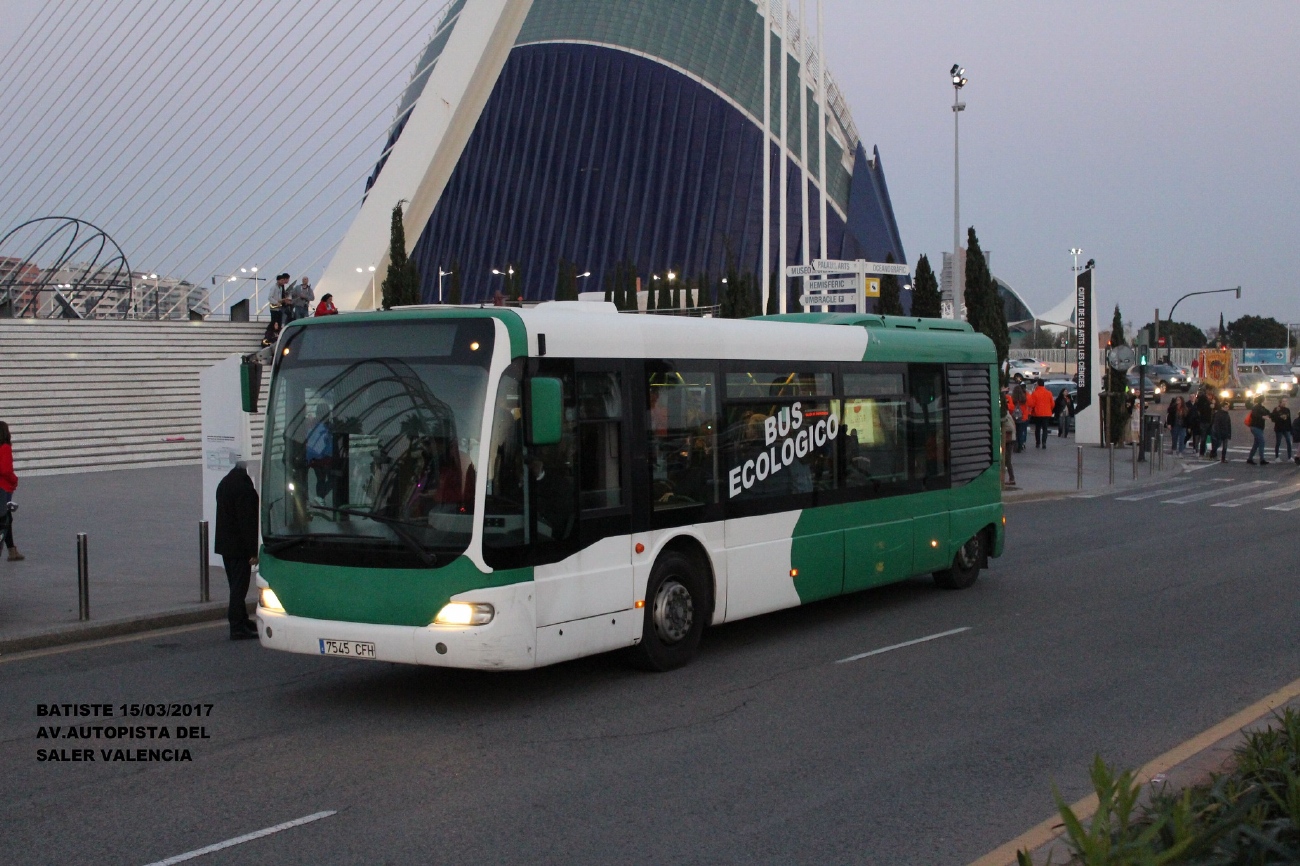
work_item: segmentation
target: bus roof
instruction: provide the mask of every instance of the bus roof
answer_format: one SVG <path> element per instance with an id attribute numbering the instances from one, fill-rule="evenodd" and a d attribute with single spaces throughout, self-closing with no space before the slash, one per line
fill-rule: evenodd
<path id="1" fill-rule="evenodd" d="M 963 322 L 872 315 L 806 313 L 735 320 L 664 315 L 619 314 L 610 303 L 580 302 L 547 302 L 531 308 L 448 306 L 432 305 L 404 308 L 385 312 L 353 313 L 330 319 L 336 322 L 437 318 L 490 317 L 501 320 L 510 334 L 512 357 L 539 356 L 539 335 L 545 335 L 546 355 L 583 358 L 671 358 L 725 360 L 888 361 L 971 363 L 996 363 L 996 353 L 992 342 Z M 314 324 L 311 319 L 294 322 L 293 327 Z"/>

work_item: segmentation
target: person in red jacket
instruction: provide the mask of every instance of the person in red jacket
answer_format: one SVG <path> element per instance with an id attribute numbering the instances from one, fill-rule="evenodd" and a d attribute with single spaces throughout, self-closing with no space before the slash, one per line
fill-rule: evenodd
<path id="1" fill-rule="evenodd" d="M 14 493 L 18 484 L 18 480 L 13 468 L 11 437 L 8 425 L 0 420 L 0 526 L 3 526 L 3 541 L 8 550 L 8 561 L 20 561 L 26 558 L 18 551 L 14 543 L 12 529 L 13 515 L 9 507 Z"/>
<path id="2" fill-rule="evenodd" d="M 1036 448 L 1046 448 L 1049 435 L 1049 425 L 1054 413 L 1054 400 L 1050 391 L 1044 384 L 1039 383 L 1028 397 L 1028 405 L 1035 432 L 1035 442 Z"/>
<path id="3" fill-rule="evenodd" d="M 315 317 L 338 314 L 338 310 L 332 300 L 332 294 L 326 293 L 322 298 L 315 311 Z"/>

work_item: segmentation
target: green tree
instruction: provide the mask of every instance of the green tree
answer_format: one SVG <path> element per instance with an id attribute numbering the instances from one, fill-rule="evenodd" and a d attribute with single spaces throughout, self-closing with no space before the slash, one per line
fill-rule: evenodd
<path id="1" fill-rule="evenodd" d="M 1008 355 L 1010 342 L 1004 307 L 995 287 L 974 228 L 968 229 L 968 242 L 965 272 L 965 301 L 967 320 L 974 330 L 989 337 L 995 345 L 999 367 L 1005 362 Z"/>
<path id="2" fill-rule="evenodd" d="M 1159 324 L 1159 335 L 1168 339 L 1165 345 L 1169 348 L 1177 347 L 1184 348 L 1199 348 L 1206 345 L 1206 334 L 1198 327 L 1189 323 L 1163 320 Z M 1148 322 L 1143 327 L 1154 333 L 1152 322 Z"/>
<path id="3" fill-rule="evenodd" d="M 672 305 L 674 309 L 681 309 L 682 289 L 682 283 L 679 281 L 674 281 L 672 289 Z"/>
<path id="4" fill-rule="evenodd" d="M 897 277 L 891 274 L 882 276 L 880 283 L 880 293 L 878 307 L 878 312 L 884 315 L 901 316 L 905 314 L 901 301 L 901 291 Z M 892 252 L 886 254 L 886 263 L 895 263 Z"/>
<path id="5" fill-rule="evenodd" d="M 1122 442 L 1131 416 L 1131 408 L 1127 406 L 1125 395 L 1127 386 L 1126 369 L 1113 369 L 1108 363 L 1105 367 L 1103 391 L 1107 394 L 1102 405 L 1107 436 L 1107 442 L 1118 445 Z M 1110 346 L 1115 347 L 1127 345 L 1120 308 L 1116 303 L 1113 314 L 1111 330 Z"/>
<path id="6" fill-rule="evenodd" d="M 418 304 L 420 300 L 420 281 L 418 271 L 414 263 L 407 256 L 405 248 L 405 237 L 402 210 L 403 201 L 396 204 L 391 212 L 389 262 L 385 277 L 381 286 L 382 304 L 383 309 L 388 310 L 395 306 Z"/>
<path id="7" fill-rule="evenodd" d="M 779 314 L 780 308 L 780 292 L 787 290 L 783 280 L 779 279 L 777 272 L 773 271 L 770 276 L 769 289 L 765 313 L 767 315 L 775 315 Z"/>
<path id="8" fill-rule="evenodd" d="M 926 255 L 921 255 L 918 260 L 914 282 L 911 315 L 917 317 L 940 318 L 942 313 L 941 306 L 941 295 L 936 277 Z"/>
<path id="9" fill-rule="evenodd" d="M 1228 323 L 1227 330 L 1229 345 L 1236 347 L 1269 348 L 1282 348 L 1288 345 L 1287 329 L 1284 324 L 1271 317 L 1263 317 L 1247 315 Z"/>
<path id="10" fill-rule="evenodd" d="M 453 260 L 451 267 L 451 272 L 447 278 L 447 290 L 444 299 L 444 303 L 454 305 L 462 304 L 461 268 L 457 260 Z"/>
<path id="11" fill-rule="evenodd" d="M 1228 339 L 1228 332 L 1224 322 L 1224 316 L 1221 311 L 1220 315 L 1218 327 L 1216 334 L 1216 342 L 1220 345 L 1227 345 Z"/>
<path id="12" fill-rule="evenodd" d="M 669 282 L 666 278 L 660 278 L 654 281 L 658 287 L 657 309 L 668 310 L 674 308 L 672 292 Z"/>

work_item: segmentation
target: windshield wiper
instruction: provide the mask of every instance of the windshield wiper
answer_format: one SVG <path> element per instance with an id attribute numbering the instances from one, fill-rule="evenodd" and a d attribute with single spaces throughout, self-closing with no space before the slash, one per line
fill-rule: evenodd
<path id="1" fill-rule="evenodd" d="M 306 534 L 291 536 L 279 536 L 274 540 L 263 545 L 265 552 L 274 555 L 282 551 L 302 543 L 313 537 L 312 535 Z"/>
<path id="2" fill-rule="evenodd" d="M 419 542 L 406 528 L 407 522 L 399 519 L 364 510 L 341 507 L 316 507 L 311 510 L 329 513 L 342 514 L 367 518 L 390 528 L 400 541 L 421 559 L 430 568 L 437 566 L 437 557 L 424 548 Z"/>

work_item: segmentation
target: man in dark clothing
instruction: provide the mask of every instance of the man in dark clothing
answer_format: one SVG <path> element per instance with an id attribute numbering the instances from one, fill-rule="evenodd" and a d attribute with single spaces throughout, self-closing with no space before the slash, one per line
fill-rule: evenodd
<path id="1" fill-rule="evenodd" d="M 222 558 L 230 590 L 228 613 L 231 640 L 256 639 L 258 635 L 257 627 L 248 617 L 245 600 L 251 580 L 251 566 L 256 562 L 258 550 L 259 496 L 242 460 L 236 464 L 218 485 L 216 493 L 216 520 L 214 550 Z"/>
<path id="2" fill-rule="evenodd" d="M 1210 399 L 1204 386 L 1199 391 L 1194 404 L 1198 417 L 1201 434 L 1198 450 L 1199 456 L 1204 456 L 1206 451 L 1207 439 L 1211 433 L 1213 410 Z"/>
<path id="3" fill-rule="evenodd" d="M 1246 463 L 1253 465 L 1257 464 L 1254 457 L 1257 450 L 1259 454 L 1258 465 L 1267 465 L 1269 461 L 1265 460 L 1265 441 L 1264 432 L 1269 414 L 1264 405 L 1263 397 L 1257 397 L 1246 419 L 1246 424 L 1252 435 L 1252 447 Z"/>
<path id="4" fill-rule="evenodd" d="M 1275 439 L 1275 459 L 1279 459 L 1282 442 L 1286 443 L 1288 460 L 1293 458 L 1292 438 L 1292 420 L 1291 413 L 1287 405 L 1287 401 L 1284 397 L 1279 400 L 1279 404 L 1270 415 L 1274 425 Z"/>

